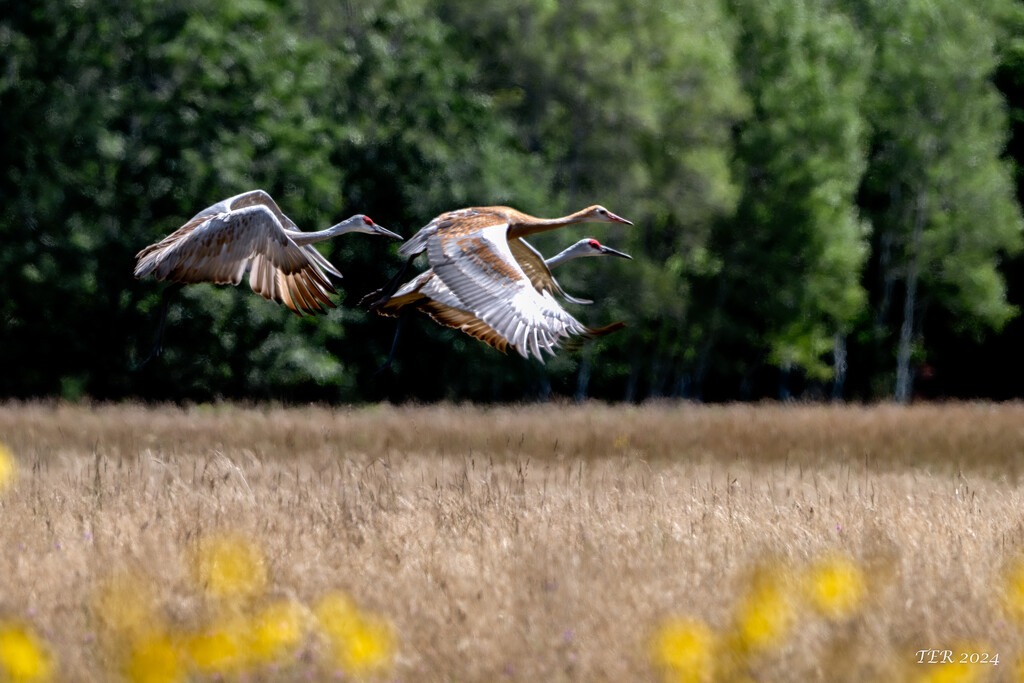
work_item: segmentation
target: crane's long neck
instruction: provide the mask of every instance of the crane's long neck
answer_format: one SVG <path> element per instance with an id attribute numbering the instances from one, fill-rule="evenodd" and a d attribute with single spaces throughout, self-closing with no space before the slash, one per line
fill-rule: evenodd
<path id="1" fill-rule="evenodd" d="M 586 209 L 563 217 L 547 219 L 536 218 L 523 214 L 518 220 L 510 221 L 509 238 L 524 237 L 552 230 L 569 225 L 586 221 L 588 217 Z"/>
<path id="2" fill-rule="evenodd" d="M 559 253 L 545 260 L 545 264 L 551 269 L 568 261 L 577 258 L 585 256 L 586 254 L 578 252 L 577 245 L 573 245 Z"/>
<path id="3" fill-rule="evenodd" d="M 342 234 L 356 230 L 360 226 L 346 222 L 342 222 L 324 230 L 309 232 L 290 230 L 285 231 L 295 244 L 299 246 L 303 246 L 327 240 Z"/>

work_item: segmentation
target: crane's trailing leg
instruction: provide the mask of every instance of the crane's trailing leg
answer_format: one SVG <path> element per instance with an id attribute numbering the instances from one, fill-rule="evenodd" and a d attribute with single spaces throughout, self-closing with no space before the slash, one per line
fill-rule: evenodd
<path id="1" fill-rule="evenodd" d="M 407 259 L 393 278 L 381 288 L 365 295 L 359 302 L 359 306 L 365 306 L 372 311 L 389 301 L 398 289 L 417 254 L 414 254 Z M 374 379 L 385 371 L 391 368 L 396 351 L 399 337 L 406 315 L 404 311 L 399 316 L 389 354 L 384 364 L 373 375 Z"/>
<path id="2" fill-rule="evenodd" d="M 399 316 L 396 326 L 395 332 L 388 356 L 384 364 L 374 373 L 373 377 L 375 378 L 383 372 L 391 368 L 396 351 L 400 333 L 403 323 L 407 317 L 405 313 Z"/>
<path id="3" fill-rule="evenodd" d="M 164 332 L 169 302 L 173 294 L 182 289 L 184 285 L 180 283 L 174 283 L 163 291 L 161 298 L 160 315 L 157 331 L 152 349 L 146 358 L 134 368 L 139 370 L 155 357 L 159 356 L 162 351 L 162 338 Z"/>
<path id="4" fill-rule="evenodd" d="M 418 254 L 415 254 L 407 259 L 398 272 L 384 287 L 369 293 L 362 298 L 359 303 L 360 306 L 366 306 L 370 311 L 374 310 L 386 302 L 398 289 L 407 271 Z"/>

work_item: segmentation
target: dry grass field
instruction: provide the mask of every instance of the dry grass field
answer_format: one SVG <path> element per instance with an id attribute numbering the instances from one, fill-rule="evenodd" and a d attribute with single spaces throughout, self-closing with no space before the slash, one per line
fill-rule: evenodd
<path id="1" fill-rule="evenodd" d="M 1024 648 L 1024 406 L 979 404 L 855 407 L 810 406 L 568 405 L 327 408 L 16 404 L 0 405 L 0 439 L 18 467 L 0 494 L 0 674 L 74 681 L 143 680 L 628 681 L 750 680 L 763 681 L 1017 680 Z M 918 663 L 923 649 L 948 650 L 959 665 Z M 998 664 L 969 663 L 972 652 L 998 657 Z"/>

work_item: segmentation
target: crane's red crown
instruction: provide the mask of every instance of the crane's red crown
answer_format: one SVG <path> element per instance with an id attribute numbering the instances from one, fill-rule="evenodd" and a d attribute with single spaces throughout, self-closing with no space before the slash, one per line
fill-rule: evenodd
<path id="1" fill-rule="evenodd" d="M 366 225 L 370 225 L 370 226 L 374 225 L 374 222 L 369 217 L 365 216 L 363 216 L 363 221 Z"/>
<path id="2" fill-rule="evenodd" d="M 598 240 L 594 239 L 588 239 L 588 244 L 593 248 L 597 249 L 601 247 L 601 245 Z"/>

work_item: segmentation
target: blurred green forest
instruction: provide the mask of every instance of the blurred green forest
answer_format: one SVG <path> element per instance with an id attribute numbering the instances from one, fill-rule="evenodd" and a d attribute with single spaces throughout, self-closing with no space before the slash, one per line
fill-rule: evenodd
<path id="1" fill-rule="evenodd" d="M 0 0 L 0 396 L 199 401 L 230 399 L 348 402 L 387 400 L 528 400 L 559 396 L 637 401 L 658 396 L 710 401 L 784 398 L 876 400 L 921 397 L 1024 398 L 1021 172 L 1024 149 L 1024 4 L 1017 0 L 671 0 L 629 1 L 305 0 Z M 359 297 L 385 283 L 401 265 L 394 241 L 352 234 L 318 246 L 341 271 L 339 308 L 324 317 L 300 319 L 242 287 L 192 286 L 171 297 L 162 355 L 139 367 L 154 342 L 165 283 L 133 279 L 134 255 L 210 204 L 253 187 L 266 189 L 301 228 L 315 231 L 360 212 L 408 238 L 438 213 L 465 206 L 507 204 L 537 216 L 559 216 L 599 202 L 636 226 L 583 225 L 539 236 L 533 243 L 548 256 L 589 235 L 633 255 L 635 260 L 587 259 L 561 267 L 558 278 L 569 292 L 595 300 L 591 307 L 566 306 L 588 325 L 625 321 L 627 329 L 542 364 L 499 352 L 421 316 L 405 323 L 393 368 L 375 376 L 390 348 L 395 322 L 356 308 Z"/>

